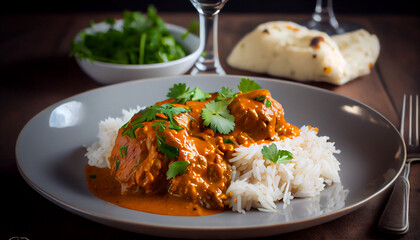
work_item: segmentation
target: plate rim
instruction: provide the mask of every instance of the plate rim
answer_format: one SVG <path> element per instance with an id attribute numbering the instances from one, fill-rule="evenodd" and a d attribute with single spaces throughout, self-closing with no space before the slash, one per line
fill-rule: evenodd
<path id="1" fill-rule="evenodd" d="M 19 133 L 15 146 L 15 156 L 16 164 L 20 174 L 23 178 L 30 186 L 44 197 L 53 203 L 73 213 L 93 221 L 112 226 L 97 219 L 101 219 L 113 222 L 123 222 L 138 226 L 150 228 L 164 228 L 173 231 L 184 231 L 188 230 L 201 232 L 208 231 L 217 231 L 217 232 L 230 230 L 234 231 L 270 228 L 278 226 L 289 226 L 299 224 L 309 223 L 317 220 L 321 220 L 321 224 L 341 217 L 359 208 L 378 196 L 391 186 L 402 172 L 407 156 L 405 143 L 396 127 L 384 116 L 376 110 L 369 106 L 359 101 L 335 92 L 315 86 L 311 86 L 300 82 L 294 82 L 285 79 L 254 76 L 238 75 L 219 75 L 205 74 L 201 75 L 184 75 L 161 77 L 140 79 L 108 85 L 102 86 L 81 92 L 77 94 L 65 98 L 46 107 L 27 121 Z M 147 81 L 162 81 L 180 78 L 185 79 L 198 78 L 221 78 L 225 77 L 238 79 L 243 78 L 249 78 L 258 81 L 280 82 L 286 84 L 296 87 L 300 87 L 340 97 L 357 103 L 378 115 L 396 132 L 403 148 L 403 152 L 401 165 L 394 177 L 384 186 L 373 194 L 356 203 L 331 212 L 313 217 L 287 222 L 258 225 L 226 226 L 215 226 L 217 227 L 208 226 L 174 226 L 151 224 L 129 220 L 125 220 L 112 216 L 108 216 L 79 207 L 73 205 L 64 200 L 60 199 L 49 193 L 33 182 L 29 178 L 24 172 L 19 163 L 18 148 L 20 144 L 22 135 L 32 121 L 50 109 L 72 99 L 77 98 L 83 95 L 98 91 L 102 91 L 106 89 L 118 87 L 122 85 L 140 84 Z M 306 226 L 295 230 L 307 228 Z M 312 224 L 315 226 L 320 224 Z M 162 236 L 160 233 L 158 236 Z"/>

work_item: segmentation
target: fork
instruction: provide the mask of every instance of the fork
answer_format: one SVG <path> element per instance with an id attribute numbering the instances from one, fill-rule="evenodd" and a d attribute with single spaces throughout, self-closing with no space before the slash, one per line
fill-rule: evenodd
<path id="1" fill-rule="evenodd" d="M 388 233 L 399 234 L 405 234 L 409 228 L 409 220 L 408 216 L 409 212 L 409 202 L 410 186 L 408 178 L 410 169 L 410 163 L 420 160 L 419 137 L 419 97 L 417 93 L 415 96 L 415 106 L 413 106 L 413 96 L 409 95 L 408 129 L 408 139 L 407 150 L 408 156 L 406 161 L 404 173 L 398 177 L 395 183 L 394 188 L 378 224 L 380 230 Z M 404 140 L 406 109 L 406 95 L 404 94 L 403 99 L 400 134 Z M 413 122 L 413 114 L 415 108 L 414 123 Z"/>

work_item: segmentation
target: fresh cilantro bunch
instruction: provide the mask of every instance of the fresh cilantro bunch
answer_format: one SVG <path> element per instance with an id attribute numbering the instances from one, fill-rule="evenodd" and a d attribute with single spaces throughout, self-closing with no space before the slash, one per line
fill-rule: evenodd
<path id="1" fill-rule="evenodd" d="M 187 51 L 183 46 L 178 43 L 166 28 L 163 20 L 158 16 L 154 7 L 150 5 L 146 16 L 138 12 L 124 11 L 123 15 L 124 23 L 121 30 L 114 29 L 115 20 L 107 18 L 106 22 L 112 27 L 106 32 L 97 32 L 92 34 L 82 33 L 80 42 L 72 41 L 70 56 L 75 56 L 80 59 L 86 59 L 119 64 L 151 64 L 172 61 L 183 57 L 187 55 Z"/>

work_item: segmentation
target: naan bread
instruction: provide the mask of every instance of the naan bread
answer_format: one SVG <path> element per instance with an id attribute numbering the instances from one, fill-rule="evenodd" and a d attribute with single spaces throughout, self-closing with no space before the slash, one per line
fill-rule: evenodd
<path id="1" fill-rule="evenodd" d="M 320 81 L 329 82 L 337 85 L 341 85 L 359 76 L 369 73 L 379 54 L 379 42 L 376 36 L 370 34 L 364 30 L 360 30 L 331 37 L 325 33 L 315 30 L 311 30 L 292 22 L 282 21 L 263 23 L 239 41 L 227 59 L 228 64 L 233 67 L 254 72 L 265 73 L 275 76 L 286 77 L 302 81 Z"/>

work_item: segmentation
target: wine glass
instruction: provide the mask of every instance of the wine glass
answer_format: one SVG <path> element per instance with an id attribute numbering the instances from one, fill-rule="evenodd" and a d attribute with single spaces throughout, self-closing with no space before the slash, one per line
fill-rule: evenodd
<path id="1" fill-rule="evenodd" d="M 197 10 L 199 14 L 200 30 L 200 46 L 202 53 L 191 71 L 192 75 L 203 73 L 215 73 L 221 75 L 226 74 L 221 65 L 219 60 L 218 53 L 218 41 L 217 37 L 218 27 L 218 14 L 228 0 L 189 0 Z"/>
<path id="2" fill-rule="evenodd" d="M 347 22 L 338 22 L 336 18 L 334 13 L 332 0 L 317 0 L 314 13 L 312 15 L 312 19 L 307 22 L 306 25 L 309 29 L 313 29 L 325 32 L 330 35 L 334 35 L 352 31 L 362 28 L 362 27 L 356 24 Z"/>

